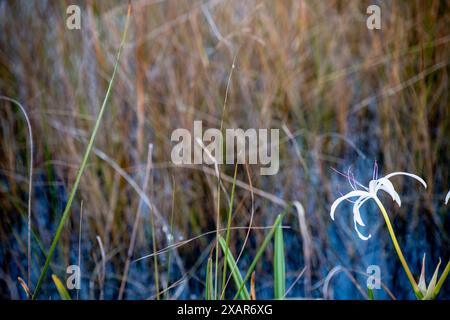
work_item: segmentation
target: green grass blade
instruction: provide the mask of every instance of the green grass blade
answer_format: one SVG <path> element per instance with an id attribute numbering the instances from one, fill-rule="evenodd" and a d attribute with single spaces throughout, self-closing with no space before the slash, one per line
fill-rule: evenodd
<path id="1" fill-rule="evenodd" d="M 207 300 L 211 300 L 212 298 L 212 288 L 213 284 L 212 271 L 212 259 L 210 256 L 208 259 L 208 263 L 206 267 L 206 278 L 205 299 Z"/>
<path id="2" fill-rule="evenodd" d="M 434 297 L 436 297 L 439 293 L 440 290 L 448 275 L 450 271 L 450 261 L 449 261 L 446 266 L 439 280 L 436 285 L 436 286 L 434 290 Z"/>
<path id="3" fill-rule="evenodd" d="M 285 287 L 286 280 L 285 273 L 285 263 L 284 246 L 283 235 L 283 231 L 281 224 L 275 229 L 274 242 L 274 295 L 275 299 L 284 299 L 286 290 Z"/>
<path id="4" fill-rule="evenodd" d="M 71 300 L 70 294 L 68 292 L 59 278 L 54 274 L 53 273 L 52 277 L 58 292 L 62 300 Z"/>
<path id="5" fill-rule="evenodd" d="M 119 61 L 122 49 L 124 45 L 129 23 L 129 19 L 131 14 L 131 4 L 129 4 L 124 31 L 122 37 L 120 46 L 118 50 L 116 61 L 106 94 L 98 116 L 82 161 L 66 205 L 53 240 L 46 260 L 39 277 L 32 299 L 35 300 L 37 297 L 49 266 L 60 237 L 64 225 L 70 214 L 71 205 L 73 201 L 90 154 L 93 147 L 94 141 L 107 105 L 108 100 L 111 94 L 112 88 L 116 73 L 118 69 Z"/>
<path id="6" fill-rule="evenodd" d="M 172 177 L 172 184 L 173 188 L 172 197 L 171 216 L 170 221 L 170 234 L 173 238 L 170 240 L 168 245 L 172 245 L 173 241 L 174 212 L 175 204 L 175 195 L 176 189 L 175 180 L 173 176 Z M 166 264 L 167 275 L 166 278 L 166 286 L 165 299 L 168 300 L 170 291 L 168 289 L 170 285 L 171 264 L 171 251 L 169 251 L 168 254 Z"/>
<path id="7" fill-rule="evenodd" d="M 212 259 L 210 256 L 208 259 L 207 266 L 207 270 L 205 282 L 206 283 L 205 290 L 205 299 L 208 300 L 212 300 L 213 294 L 212 290 L 213 284 L 212 264 Z"/>
<path id="8" fill-rule="evenodd" d="M 274 223 L 274 224 L 267 235 L 258 251 L 249 268 L 242 284 L 235 295 L 233 299 L 235 300 L 240 294 L 244 287 L 246 282 L 248 281 L 251 276 L 252 273 L 255 268 L 257 263 L 261 257 L 264 251 L 270 242 L 273 236 L 276 229 L 281 223 L 283 217 L 285 213 L 283 213 L 278 215 Z M 289 205 L 289 207 L 284 210 L 287 211 L 290 207 Z"/>
<path id="9" fill-rule="evenodd" d="M 226 236 L 225 257 L 227 257 L 229 252 L 229 248 L 230 232 L 232 216 L 233 208 L 233 204 L 235 191 L 237 172 L 238 165 L 236 162 L 235 167 L 233 181 L 231 194 L 230 199 L 228 215 L 227 220 Z M 228 259 L 225 259 L 224 262 L 223 274 L 222 283 L 222 290 L 221 299 L 225 298 L 224 297 L 225 292 L 226 288 L 226 278 Z"/>
<path id="10" fill-rule="evenodd" d="M 374 300 L 374 294 L 373 289 L 372 289 L 368 287 L 367 286 L 367 291 L 369 299 L 370 300 Z"/>
<path id="11" fill-rule="evenodd" d="M 219 236 L 219 243 L 221 247 L 222 251 L 226 252 L 225 257 L 227 262 L 230 266 L 231 272 L 235 283 L 237 288 L 242 288 L 240 295 L 241 299 L 246 300 L 250 300 L 250 295 L 248 291 L 243 282 L 243 279 L 239 269 L 231 252 L 227 246 L 227 245 L 223 237 Z"/>

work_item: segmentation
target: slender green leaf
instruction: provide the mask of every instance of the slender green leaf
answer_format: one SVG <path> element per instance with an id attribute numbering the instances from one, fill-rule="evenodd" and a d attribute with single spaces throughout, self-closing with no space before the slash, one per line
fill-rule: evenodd
<path id="1" fill-rule="evenodd" d="M 100 126 L 103 115 L 106 109 L 108 100 L 111 94 L 114 81 L 118 68 L 121 52 L 124 45 L 129 23 L 129 18 L 131 14 L 131 4 L 129 4 L 124 31 L 122 37 L 120 46 L 118 50 L 116 61 L 112 75 L 98 116 L 87 146 L 84 156 L 79 169 L 65 208 L 58 226 L 45 262 L 39 277 L 32 299 L 35 300 L 37 297 L 57 245 L 64 225 L 70 215 L 70 210 L 82 176 L 95 141 L 96 134 Z"/>
<path id="2" fill-rule="evenodd" d="M 233 181 L 232 188 L 229 205 L 228 215 L 227 220 L 226 237 L 225 256 L 228 256 L 229 246 L 230 234 L 231 224 L 233 209 L 233 205 L 235 190 L 237 173 L 238 163 L 236 163 L 235 166 Z M 221 299 L 223 299 L 225 294 L 226 286 L 225 288 L 226 282 L 226 278 L 228 259 L 224 259 L 224 264 L 222 282 L 222 290 Z"/>
<path id="3" fill-rule="evenodd" d="M 212 300 L 213 294 L 212 290 L 213 286 L 213 282 L 212 265 L 212 259 L 210 256 L 208 259 L 207 265 L 207 269 L 205 283 L 206 283 L 205 292 L 205 299 L 208 300 Z"/>
<path id="4" fill-rule="evenodd" d="M 449 261 L 446 266 L 436 286 L 434 290 L 434 297 L 436 297 L 439 293 L 440 290 L 448 275 L 450 270 L 450 261 Z"/>
<path id="5" fill-rule="evenodd" d="M 283 230 L 281 224 L 275 229 L 274 244 L 274 295 L 275 299 L 283 299 L 285 296 L 285 290 L 286 292 L 285 285 L 286 281 L 285 276 L 285 262 L 284 247 L 283 234 Z"/>
<path id="6" fill-rule="evenodd" d="M 242 287 L 243 288 L 240 293 L 240 295 L 241 299 L 246 300 L 250 300 L 250 295 L 247 289 L 243 283 L 243 281 L 242 276 L 233 256 L 232 255 L 231 251 L 227 247 L 227 245 L 223 237 L 219 236 L 219 243 L 223 251 L 226 252 L 226 260 L 230 267 L 234 282 L 235 282 L 236 286 L 238 289 Z"/>
<path id="7" fill-rule="evenodd" d="M 370 300 L 374 300 L 374 294 L 373 289 L 372 289 L 368 287 L 367 286 L 367 291 L 369 299 Z"/>
<path id="8" fill-rule="evenodd" d="M 240 294 L 244 287 L 246 282 L 248 281 L 251 276 L 252 273 L 255 268 L 257 263 L 261 257 L 266 248 L 270 242 L 273 236 L 276 229 L 281 223 L 282 219 L 285 214 L 285 213 L 283 213 L 278 215 L 274 223 L 274 224 L 267 235 L 259 249 L 249 268 L 242 284 L 235 295 L 233 299 L 235 300 Z M 289 205 L 285 210 L 285 212 L 291 207 Z"/>
<path id="9" fill-rule="evenodd" d="M 54 274 L 53 273 L 52 277 L 58 292 L 62 300 L 71 300 L 70 294 L 68 292 L 59 278 Z"/>

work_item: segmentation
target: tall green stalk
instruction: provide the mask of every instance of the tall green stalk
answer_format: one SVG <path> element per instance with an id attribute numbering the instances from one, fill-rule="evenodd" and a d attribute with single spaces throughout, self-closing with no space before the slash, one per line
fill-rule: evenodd
<path id="1" fill-rule="evenodd" d="M 417 297 L 421 299 L 423 296 L 411 272 L 402 252 L 398 242 L 392 226 L 388 215 L 382 203 L 377 197 L 373 197 L 378 206 L 382 213 L 383 217 L 385 221 L 392 241 L 400 261 L 410 282 Z"/>
<path id="2" fill-rule="evenodd" d="M 236 161 L 235 167 L 233 181 L 231 194 L 228 213 L 227 222 L 226 234 L 226 238 L 225 255 L 223 271 L 222 284 L 222 291 L 220 299 L 223 299 L 225 294 L 226 287 L 226 277 L 228 260 L 227 258 L 228 256 L 230 236 L 231 223 L 233 210 L 233 205 L 235 190 L 237 174 L 238 163 Z"/>
<path id="3" fill-rule="evenodd" d="M 84 171 L 94 143 L 95 138 L 105 112 L 108 100 L 111 94 L 112 87 L 118 67 L 121 53 L 124 44 L 129 24 L 129 20 L 131 13 L 131 5 L 129 2 L 125 25 L 117 55 L 115 66 L 109 83 L 105 97 L 98 116 L 82 161 L 76 177 L 75 181 L 59 224 L 49 251 L 43 268 L 41 272 L 35 289 L 32 298 L 34 301 L 38 295 L 55 250 L 57 245 L 64 225 L 70 214 L 71 205 L 73 201 L 79 185 L 82 175 Z"/>

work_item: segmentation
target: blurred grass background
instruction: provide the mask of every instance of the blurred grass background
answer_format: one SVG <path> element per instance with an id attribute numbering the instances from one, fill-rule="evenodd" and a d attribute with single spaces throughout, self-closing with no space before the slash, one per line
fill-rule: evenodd
<path id="1" fill-rule="evenodd" d="M 170 159 L 172 130 L 180 127 L 192 130 L 193 120 L 203 120 L 204 126 L 219 128 L 228 77 L 236 56 L 224 119 L 224 128 L 280 128 L 280 171 L 275 176 L 260 176 L 257 166 L 250 166 L 249 178 L 244 167 L 239 165 L 232 227 L 247 227 L 253 210 L 255 226 L 270 226 L 286 201 L 300 201 L 305 209 L 305 224 L 293 209 L 284 220 L 287 288 L 306 269 L 287 297 L 365 299 L 366 267 L 372 264 L 380 265 L 383 282 L 397 299 L 412 298 L 407 279 L 395 254 L 379 213 L 367 204 L 367 229 L 374 235 L 367 243 L 358 239 L 352 227 L 350 206 L 340 208 L 336 224 L 328 217 L 332 201 L 350 188 L 346 180 L 332 169 L 352 173 L 365 185 L 371 178 L 375 159 L 382 174 L 394 171 L 408 171 L 422 176 L 429 184 L 426 190 L 401 178 L 394 182 L 404 202 L 400 209 L 384 198 L 404 253 L 415 275 L 419 276 L 422 254 L 427 253 L 427 269 L 432 270 L 440 257 L 446 262 L 449 258 L 450 218 L 443 199 L 449 188 L 450 140 L 449 73 L 449 1 L 320 1 L 218 0 L 214 1 L 134 0 L 130 28 L 110 102 L 72 212 L 71 221 L 65 226 L 51 270 L 64 280 L 66 266 L 77 263 L 81 200 L 83 204 L 81 243 L 82 288 L 78 297 L 85 299 L 117 299 L 140 197 L 129 180 L 143 186 L 148 162 L 148 144 L 153 144 L 151 179 L 146 193 L 158 210 L 152 235 L 151 212 L 142 206 L 133 260 L 174 243 L 214 230 L 217 183 L 212 166 L 173 166 Z M 34 166 L 32 204 L 32 283 L 36 282 L 68 196 L 111 75 L 126 13 L 126 1 L 1 1 L 0 6 L 0 94 L 19 100 L 28 112 L 34 137 Z M 11 103 L 0 100 L 0 298 L 25 298 L 16 277 L 26 279 L 27 259 L 28 144 L 26 123 L 20 111 Z M 214 243 L 214 234 L 208 234 L 159 256 L 159 290 L 165 290 L 165 298 L 203 298 L 207 260 Z M 131 264 L 123 299 L 155 298 L 154 261 L 151 257 Z M 255 271 L 256 298 L 273 298 L 272 254 L 270 249 Z M 253 229 L 239 264 L 245 269 L 264 237 L 265 230 Z M 367 30 L 366 9 L 371 3 L 381 6 L 382 30 Z M 81 30 L 66 29 L 66 7 L 77 3 L 81 9 Z M 237 257 L 246 235 L 245 228 L 231 231 L 231 249 Z M 56 289 L 49 274 L 40 298 L 57 297 Z M 222 166 L 225 190 L 230 191 L 234 166 Z M 223 226 L 226 220 L 227 196 L 221 195 Z M 442 289 L 441 298 L 449 298 L 450 290 L 448 283 Z M 384 290 L 376 290 L 375 298 L 390 298 Z M 97 236 L 102 240 L 104 259 L 97 240 Z"/>

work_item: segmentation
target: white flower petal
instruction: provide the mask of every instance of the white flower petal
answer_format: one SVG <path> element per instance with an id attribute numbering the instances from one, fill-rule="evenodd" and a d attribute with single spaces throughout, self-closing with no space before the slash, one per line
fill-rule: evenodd
<path id="1" fill-rule="evenodd" d="M 356 197 L 363 197 L 372 196 L 368 192 L 359 190 L 354 190 L 356 191 L 352 191 L 340 197 L 334 201 L 331 207 L 330 212 L 331 219 L 334 220 L 334 214 L 337 207 L 341 202 L 349 198 Z"/>
<path id="2" fill-rule="evenodd" d="M 366 241 L 371 238 L 371 234 L 367 235 L 369 236 L 365 236 L 358 230 L 358 226 L 355 219 L 354 222 L 354 227 L 360 239 L 364 240 L 365 241 Z"/>
<path id="3" fill-rule="evenodd" d="M 388 179 L 384 177 L 385 178 L 380 178 L 378 181 L 378 186 L 377 184 L 376 193 L 378 190 L 382 190 L 388 193 L 399 206 L 401 206 L 401 200 L 393 185 Z"/>
<path id="4" fill-rule="evenodd" d="M 388 179 L 393 176 L 399 175 L 403 175 L 411 177 L 417 180 L 422 183 L 422 184 L 426 189 L 427 187 L 427 185 L 425 181 L 420 177 L 414 174 L 409 173 L 405 172 L 394 172 L 385 176 L 384 178 Z"/>
<path id="5" fill-rule="evenodd" d="M 371 198 L 369 197 L 360 197 L 355 203 L 353 207 L 353 211 L 354 219 L 359 225 L 364 227 L 365 225 L 361 218 L 360 209 L 363 204 L 368 200 Z"/>
<path id="6" fill-rule="evenodd" d="M 369 183 L 369 192 L 373 194 L 376 194 L 376 189 L 378 180 L 371 180 Z"/>
<path id="7" fill-rule="evenodd" d="M 445 198 L 445 204 L 447 205 L 450 198 L 450 189 Z"/>

